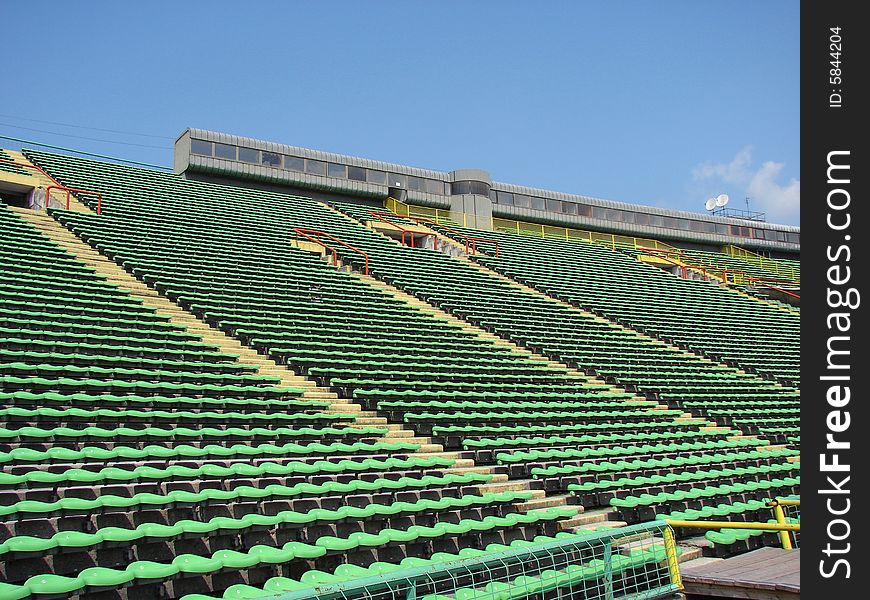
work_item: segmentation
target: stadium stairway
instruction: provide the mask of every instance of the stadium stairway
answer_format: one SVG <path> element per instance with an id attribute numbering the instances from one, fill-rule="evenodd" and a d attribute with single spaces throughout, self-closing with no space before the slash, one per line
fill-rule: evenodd
<path id="1" fill-rule="evenodd" d="M 465 255 L 466 248 L 463 244 L 440 231 L 419 224 L 433 233 L 440 244 L 447 244 L 460 251 L 458 254 L 450 253 L 453 258 L 489 276 L 495 277 L 524 292 L 579 313 L 595 321 L 617 327 L 627 333 L 649 341 L 654 344 L 674 350 L 678 354 L 699 359 L 712 365 L 724 366 L 707 358 L 679 348 L 661 340 L 650 338 L 644 334 L 574 306 L 558 298 L 553 297 L 475 261 Z M 598 378 L 584 373 L 562 362 L 551 359 L 513 342 L 506 337 L 496 335 L 442 310 L 435 306 L 380 280 L 370 276 L 360 275 L 372 285 L 388 291 L 389 293 L 442 318 L 452 323 L 457 324 L 485 339 L 491 340 L 497 344 L 509 347 L 513 350 L 557 368 L 565 370 L 569 376 L 583 377 L 590 381 L 604 383 Z M 355 223 L 355 218 L 327 204 L 323 204 L 331 211 L 341 217 Z M 684 417 L 687 422 L 699 422 L 705 420 L 693 418 L 688 412 Z M 614 385 L 610 391 L 623 392 L 627 390 Z M 639 395 L 635 400 L 645 400 Z"/>
<path id="2" fill-rule="evenodd" d="M 363 411 L 361 406 L 347 399 L 339 398 L 338 394 L 294 372 L 248 347 L 198 318 L 131 275 L 122 268 L 98 252 L 45 213 L 16 207 L 8 207 L 56 243 L 64 248 L 86 265 L 93 268 L 108 281 L 127 291 L 134 298 L 170 317 L 170 322 L 184 327 L 188 332 L 202 336 L 203 342 L 219 346 L 221 352 L 238 355 L 241 362 L 258 366 L 257 374 L 279 378 L 282 386 L 304 389 L 302 397 L 310 399 L 329 402 L 329 409 L 324 412 L 342 414 L 352 413 L 359 415 L 354 424 L 362 427 L 378 427 L 388 429 L 383 441 L 401 441 L 421 444 L 420 453 L 440 453 L 443 449 L 440 445 L 431 443 L 429 438 L 415 437 L 414 432 L 403 428 L 400 424 L 388 424 L 385 418 L 378 416 L 372 411 Z"/>
<path id="3" fill-rule="evenodd" d="M 458 475 L 472 472 L 493 476 L 492 481 L 479 487 L 483 493 L 531 492 L 531 498 L 517 505 L 518 513 L 566 505 L 567 495 L 547 496 L 543 490 L 532 488 L 532 480 L 509 480 L 507 475 L 493 472 L 493 467 L 476 465 L 472 459 L 464 458 L 457 452 L 444 452 L 442 445 L 433 443 L 429 437 L 415 437 L 414 432 L 397 423 L 388 423 L 386 418 L 377 415 L 375 411 L 365 411 L 350 399 L 339 398 L 336 392 L 294 372 L 206 323 L 140 281 L 76 236 L 57 221 L 45 213 L 16 207 L 8 207 L 54 242 L 64 248 L 107 280 L 125 290 L 133 297 L 170 318 L 170 322 L 184 327 L 188 332 L 202 336 L 202 341 L 220 347 L 220 352 L 237 355 L 240 362 L 258 366 L 257 374 L 280 378 L 280 385 L 305 390 L 300 397 L 329 402 L 330 408 L 322 412 L 342 414 L 352 413 L 358 416 L 352 426 L 381 428 L 390 430 L 381 438 L 384 442 L 397 441 L 420 444 L 417 454 L 427 457 L 440 457 L 455 460 L 453 467 L 444 471 Z M 529 351 L 460 320 L 441 310 L 376 279 L 360 274 L 361 279 L 415 306 L 494 343 L 566 371 L 578 377 L 585 377 L 582 373 Z M 592 525 L 616 527 L 626 523 L 619 521 L 608 521 L 606 512 L 587 514 L 560 521 L 561 528 L 566 531 Z M 687 421 L 701 421 L 688 415 Z M 613 391 L 625 391 L 613 387 Z"/>
<path id="4" fill-rule="evenodd" d="M 59 184 L 58 182 L 49 178 L 39 170 L 25 167 L 20 167 L 6 164 L 5 167 L 10 167 L 14 169 L 18 172 L 32 179 L 32 185 L 46 189 L 50 186 Z M 29 166 L 35 166 L 29 159 L 20 152 L 8 149 L 0 150 L 0 159 L 9 160 Z M 66 193 L 56 189 L 51 191 L 51 206 L 56 207 L 66 207 Z M 69 210 L 81 212 L 93 212 L 90 208 L 80 201 L 73 195 L 70 196 Z M 4 166 L 1 162 L 0 166 Z"/>
<path id="5" fill-rule="evenodd" d="M 600 378 L 586 374 L 570 366 L 537 353 L 504 337 L 496 335 L 442 310 L 436 306 L 383 281 L 371 276 L 358 273 L 358 276 L 370 284 L 427 312 L 459 326 L 481 338 L 492 341 L 494 345 L 503 346 L 547 365 L 564 371 L 567 376 L 583 378 L 586 382 L 605 384 Z M 682 355 L 695 358 L 713 365 L 722 366 L 705 357 L 701 357 L 660 340 L 650 338 L 641 333 L 569 304 L 513 279 L 472 260 L 464 255 L 466 246 L 437 230 L 430 229 L 441 243 L 449 244 L 462 251 L 463 254 L 450 254 L 453 258 L 486 274 L 502 280 L 511 286 L 549 302 L 557 304 L 588 317 L 595 321 L 615 326 L 629 334 L 646 340 L 654 344 L 669 348 Z M 713 421 L 687 413 L 675 418 L 676 422 L 697 425 L 701 431 L 713 430 L 720 427 Z M 669 406 L 648 401 L 642 396 L 635 396 L 625 402 L 629 404 L 648 404 L 650 411 L 667 410 Z M 328 209 L 344 219 L 356 223 L 356 219 L 324 203 Z M 608 390 L 617 393 L 626 394 L 628 390 L 612 384 Z M 759 439 L 753 435 L 738 434 L 727 439 Z"/>
<path id="6" fill-rule="evenodd" d="M 588 376 L 574 368 L 536 353 L 505 338 L 498 336 L 444 311 L 437 307 L 372 276 L 356 273 L 360 278 L 392 295 L 453 324 L 457 324 L 482 338 L 490 340 L 495 344 L 509 347 L 514 351 L 543 362 L 552 367 L 564 369 L 568 375 L 584 378 L 588 381 L 603 383 L 599 378 Z M 494 276 L 523 291 L 582 313 L 595 321 L 615 326 L 627 333 L 672 350 L 676 353 L 719 367 L 728 368 L 728 366 L 654 338 L 569 304 L 513 279 L 470 259 L 464 255 L 466 246 L 434 229 L 430 229 L 441 244 L 449 244 L 462 253 L 451 253 L 452 257 L 490 276 Z M 578 531 L 590 526 L 622 526 L 626 521 L 616 520 L 612 507 L 588 509 L 564 524 L 567 531 Z M 678 540 L 679 550 L 678 562 L 682 563 L 701 558 L 705 552 L 712 553 L 714 545 L 705 535 L 694 535 Z M 716 422 L 684 413 L 682 417 L 677 417 L 675 421 L 697 425 L 700 431 L 713 431 L 719 428 Z M 562 505 L 567 497 L 561 494 L 527 502 L 536 508 Z M 762 452 L 783 450 L 786 445 L 758 445 L 755 450 Z M 726 437 L 730 440 L 759 440 L 758 436 L 740 433 Z M 329 210 L 347 219 L 354 220 L 350 216 L 326 204 Z M 799 455 L 787 457 L 786 462 L 797 464 L 801 460 Z M 645 397 L 636 396 L 627 402 L 645 402 Z M 667 405 L 656 405 L 648 410 L 667 410 Z M 626 393 L 623 388 L 612 386 L 610 391 Z M 766 301 L 736 290 L 735 291 L 761 302 Z M 344 266 L 339 259 L 338 267 Z M 746 373 L 738 368 L 738 373 Z"/>
<path id="7" fill-rule="evenodd" d="M 494 278 L 542 302 L 549 303 L 563 310 L 567 310 L 641 340 L 645 343 L 667 350 L 676 355 L 690 358 L 698 364 L 708 367 L 725 369 L 741 375 L 747 375 L 743 369 L 718 362 L 706 356 L 636 330 L 624 324 L 585 310 L 519 281 L 465 255 L 465 245 L 436 228 L 419 225 L 430 230 L 441 244 L 447 244 L 460 252 L 450 252 L 451 258 L 482 273 L 488 278 Z M 591 373 L 586 374 L 563 363 L 541 355 L 521 345 L 516 344 L 506 337 L 493 334 L 464 319 L 458 318 L 423 300 L 374 277 L 359 275 L 368 280 L 371 284 L 426 310 L 489 339 L 496 340 L 497 344 L 506 345 L 537 360 L 546 361 L 548 365 L 563 369 L 573 376 L 586 377 L 587 381 L 606 383 Z M 701 426 L 701 430 L 711 430 L 721 426 L 715 420 L 684 413 L 677 421 Z M 349 222 L 359 223 L 360 215 L 346 213 L 329 204 L 323 204 L 329 210 Z M 760 438 L 756 435 L 744 433 L 729 437 L 729 439 L 756 440 Z M 376 230 L 377 234 L 398 245 L 402 243 Z M 769 446 L 759 446 L 765 450 L 784 448 L 779 443 Z M 667 410 L 668 406 L 661 403 L 650 410 Z M 625 393 L 626 389 L 613 385 L 612 391 Z M 769 382 L 774 387 L 783 387 L 779 382 Z M 643 402 L 644 396 L 636 396 L 633 400 Z M 767 303 L 753 296 L 748 296 L 753 300 Z M 401 222 L 402 218 L 396 215 L 396 220 Z"/>
<path id="8" fill-rule="evenodd" d="M 457 452 L 445 452 L 440 444 L 433 443 L 429 437 L 416 437 L 414 432 L 397 423 L 390 423 L 374 411 L 367 411 L 350 399 L 340 398 L 336 392 L 294 372 L 206 323 L 140 281 L 77 237 L 65 227 L 45 213 L 16 207 L 7 207 L 55 242 L 112 283 L 125 290 L 133 297 L 170 318 L 171 323 L 182 326 L 190 333 L 202 336 L 202 342 L 219 346 L 220 352 L 238 355 L 239 362 L 258 366 L 257 374 L 279 378 L 280 385 L 303 389 L 302 398 L 330 402 L 330 407 L 322 412 L 341 414 L 352 413 L 358 417 L 350 427 L 377 427 L 389 430 L 381 439 L 386 442 L 402 441 L 421 445 L 415 454 L 428 458 L 435 457 L 448 458 L 456 462 L 444 472 L 457 475 L 476 473 L 492 476 L 491 481 L 478 487 L 484 493 L 529 492 L 532 497 L 516 506 L 520 512 L 566 505 L 567 495 L 547 496 L 543 490 L 532 488 L 532 480 L 510 480 L 506 474 L 495 473 L 492 466 L 476 465 L 473 459 L 463 457 Z M 376 279 L 361 275 L 364 280 L 428 312 L 464 328 L 497 345 L 506 346 L 519 353 L 541 361 L 547 360 L 498 337 L 481 330 Z M 620 521 L 607 521 L 606 514 L 593 514 L 575 517 L 560 521 L 561 529 L 567 531 L 592 524 L 614 527 L 625 524 Z M 577 377 L 584 377 L 581 373 L 553 361 L 548 361 L 549 365 L 574 372 Z"/>
<path id="9" fill-rule="evenodd" d="M 454 257 L 490 276 L 494 276 L 527 293 L 546 298 L 548 300 L 580 313 L 599 323 L 604 323 L 664 348 L 668 348 L 681 355 L 694 358 L 713 366 L 728 367 L 722 363 L 718 363 L 708 358 L 680 348 L 663 340 L 656 339 L 636 330 L 596 314 L 589 312 L 520 282 L 482 264 L 470 259 L 466 256 L 462 255 Z M 464 246 L 436 231 L 439 240 L 448 241 L 464 250 Z M 735 369 L 739 373 L 746 373 L 740 369 Z"/>
<path id="10" fill-rule="evenodd" d="M 452 324 L 460 326 L 465 330 L 485 340 L 491 341 L 493 345 L 505 347 L 516 353 L 558 369 L 564 370 L 567 376 L 580 377 L 587 381 L 603 383 L 595 378 L 589 378 L 580 372 L 560 362 L 551 360 L 544 356 L 533 352 L 506 339 L 491 333 L 440 309 L 387 283 L 373 277 L 361 274 L 360 277 L 374 287 L 378 288 L 395 297 L 401 299 L 425 312 L 432 314 Z M 610 391 L 625 392 L 620 388 L 612 387 Z"/>

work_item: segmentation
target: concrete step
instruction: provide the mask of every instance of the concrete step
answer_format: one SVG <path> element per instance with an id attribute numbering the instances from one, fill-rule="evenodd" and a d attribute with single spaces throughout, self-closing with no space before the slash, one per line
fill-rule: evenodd
<path id="1" fill-rule="evenodd" d="M 452 466 L 454 467 L 460 467 L 473 466 L 474 462 L 468 459 L 461 459 L 458 452 L 439 450 L 441 451 L 435 451 L 419 452 L 415 453 L 415 457 L 420 458 L 446 458 L 458 462 Z"/>
<path id="2" fill-rule="evenodd" d="M 581 529 L 588 528 L 591 526 L 598 526 L 603 525 L 612 526 L 619 526 L 618 523 L 625 524 L 624 522 L 615 522 L 611 523 L 605 519 L 594 516 L 587 515 L 581 512 L 581 513 L 573 517 L 559 521 L 560 529 L 564 531 L 571 531 L 579 528 Z M 616 523 L 617 525 L 612 524 Z"/>
<path id="3" fill-rule="evenodd" d="M 401 424 L 391 423 L 386 423 L 382 425 L 379 426 L 382 428 L 388 429 L 390 431 L 398 431 L 402 430 L 402 426 Z"/>
<path id="4" fill-rule="evenodd" d="M 433 444 L 429 438 L 415 436 L 414 432 L 403 429 L 401 425 L 387 423 L 386 419 L 373 412 L 363 415 L 361 406 L 339 396 L 327 388 L 318 387 L 316 383 L 298 375 L 215 328 L 209 325 L 137 279 L 43 212 L 21 209 L 15 211 L 54 242 L 131 296 L 142 301 L 144 306 L 153 307 L 161 315 L 169 318 L 172 323 L 184 326 L 186 331 L 200 337 L 202 343 L 214 346 L 222 353 L 236 355 L 241 363 L 256 366 L 258 374 L 277 378 L 282 386 L 302 389 L 304 398 L 327 401 L 330 405 L 326 412 L 359 414 L 360 418 L 349 425 L 358 427 L 381 426 L 388 430 L 384 439 L 400 440 L 418 444 L 433 452 L 442 450 L 441 445 Z"/>
<path id="5" fill-rule="evenodd" d="M 517 480 L 507 480 L 508 475 L 504 474 L 505 481 L 496 481 L 495 478 L 501 476 L 502 474 L 494 475 L 493 480 L 485 485 L 487 493 L 494 493 L 511 492 L 528 491 L 528 482 Z M 536 495 L 539 491 L 542 495 L 544 490 L 533 490 Z"/>
<path id="6" fill-rule="evenodd" d="M 443 446 L 439 444 L 429 444 L 422 444 L 418 450 L 415 454 L 415 456 L 421 454 L 443 452 Z"/>
<path id="7" fill-rule="evenodd" d="M 387 422 L 385 418 L 381 417 L 356 417 L 354 422 L 359 425 L 374 426 L 386 426 Z M 399 430 L 404 434 L 405 433 L 413 434 L 413 432 L 403 430 Z"/>
<path id="8" fill-rule="evenodd" d="M 787 445 L 783 444 L 777 444 L 775 445 L 769 445 L 759 446 L 754 449 L 762 451 L 769 451 L 782 450 L 787 448 Z"/>
<path id="9" fill-rule="evenodd" d="M 406 431 L 402 430 L 403 431 L 388 431 L 384 436 L 386 440 L 395 442 L 398 441 L 406 443 L 419 444 L 423 445 L 432 443 L 431 439 L 426 437 L 413 437 L 413 432 Z M 411 434 L 407 437 L 400 435 L 394 435 L 397 434 L 401 434 L 404 433 Z"/>
<path id="10" fill-rule="evenodd" d="M 600 523 L 609 522 L 607 518 L 611 511 L 608 509 L 595 509 L 588 511 L 584 511 L 571 519 L 561 522 L 567 524 L 563 529 L 571 527 L 578 527 L 595 523 Z M 620 523 L 624 524 L 623 522 L 613 521 L 613 523 Z"/>
<path id="11" fill-rule="evenodd" d="M 702 548 L 691 546 L 685 546 L 678 542 L 678 546 L 680 551 L 677 557 L 677 563 L 686 563 L 691 561 L 704 560 Z M 725 560 L 723 559 L 716 559 L 710 558 L 710 560 Z"/>
<path id="12" fill-rule="evenodd" d="M 490 467 L 482 466 L 472 466 L 470 467 L 451 467 L 441 470 L 442 473 L 449 474 L 460 474 L 471 473 L 490 474 Z M 419 456 L 416 453 L 415 456 Z"/>
<path id="13" fill-rule="evenodd" d="M 626 522 L 616 521 L 584 521 L 584 515 L 579 515 L 559 522 L 561 530 L 573 533 L 582 533 L 590 529 L 613 529 L 625 526 Z"/>
<path id="14" fill-rule="evenodd" d="M 566 506 L 568 495 L 546 496 L 543 490 L 533 490 L 533 492 L 540 492 L 540 494 L 518 505 L 517 508 L 519 512 L 527 512 L 531 510 L 546 508 L 550 508 L 558 506 Z"/>

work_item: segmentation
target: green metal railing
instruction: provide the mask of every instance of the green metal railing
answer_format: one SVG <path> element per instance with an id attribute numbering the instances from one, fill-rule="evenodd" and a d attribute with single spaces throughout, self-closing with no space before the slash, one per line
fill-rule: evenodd
<path id="1" fill-rule="evenodd" d="M 667 597 L 682 589 L 677 560 L 677 552 L 672 530 L 663 520 L 574 536 L 469 558 L 450 560 L 434 565 L 406 568 L 381 574 L 327 584 L 274 596 L 277 600 L 516 600 L 539 596 L 591 600 L 648 600 Z"/>

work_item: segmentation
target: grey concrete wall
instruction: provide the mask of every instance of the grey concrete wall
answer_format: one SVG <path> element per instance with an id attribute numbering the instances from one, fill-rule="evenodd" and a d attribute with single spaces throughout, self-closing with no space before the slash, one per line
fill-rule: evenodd
<path id="1" fill-rule="evenodd" d="M 450 172 L 450 181 L 479 181 L 491 186 L 492 184 L 492 180 L 490 174 L 486 171 L 478 169 L 459 169 Z"/>
<path id="2" fill-rule="evenodd" d="M 469 194 L 451 196 L 450 201 L 450 218 L 459 224 L 463 224 L 464 218 L 466 226 L 478 229 L 487 230 L 491 230 L 492 226 L 492 210 L 493 204 L 489 198 L 477 195 Z"/>
<path id="3" fill-rule="evenodd" d="M 187 170 L 190 163 L 191 151 L 190 134 L 190 130 L 185 130 L 177 139 L 174 145 L 173 162 L 173 172 L 177 174 L 183 173 Z"/>

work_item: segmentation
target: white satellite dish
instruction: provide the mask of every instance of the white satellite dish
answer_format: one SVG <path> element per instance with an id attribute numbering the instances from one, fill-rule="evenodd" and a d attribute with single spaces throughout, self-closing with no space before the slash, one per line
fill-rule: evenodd
<path id="1" fill-rule="evenodd" d="M 718 207 L 722 207 L 728 204 L 729 200 L 729 196 L 726 194 L 720 194 L 715 200 L 715 205 Z"/>
<path id="2" fill-rule="evenodd" d="M 713 198 L 711 198 L 706 201 L 705 206 L 706 210 L 710 211 L 714 209 L 716 206 L 716 200 Z"/>

